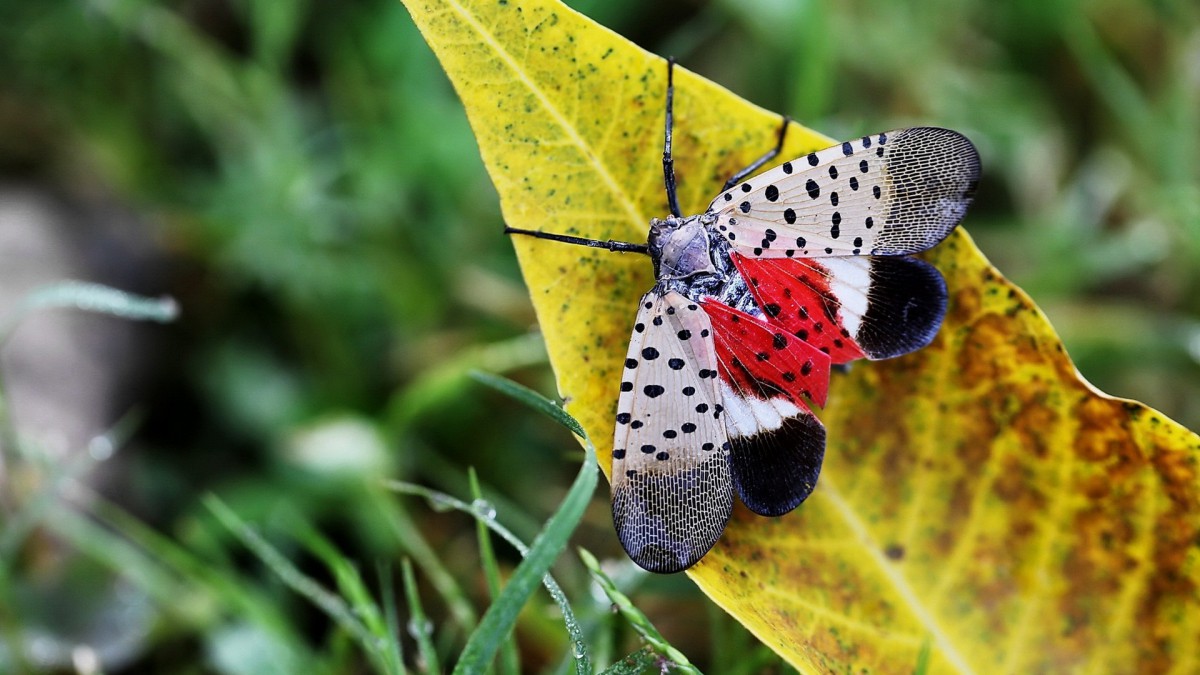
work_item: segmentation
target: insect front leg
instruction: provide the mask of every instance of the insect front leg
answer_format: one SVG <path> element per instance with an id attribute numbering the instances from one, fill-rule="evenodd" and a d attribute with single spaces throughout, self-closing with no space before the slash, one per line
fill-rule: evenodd
<path id="1" fill-rule="evenodd" d="M 784 143 L 790 119 L 787 115 L 784 115 L 778 133 L 776 146 L 749 165 L 732 176 L 725 184 L 721 191 L 728 190 L 759 169 L 780 154 Z"/>

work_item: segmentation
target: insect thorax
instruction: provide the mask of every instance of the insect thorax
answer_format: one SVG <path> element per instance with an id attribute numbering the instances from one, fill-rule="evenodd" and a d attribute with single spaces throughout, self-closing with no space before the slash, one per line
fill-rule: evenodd
<path id="1" fill-rule="evenodd" d="M 761 314 L 744 280 L 730 258 L 730 246 L 726 238 L 718 235 L 714 230 L 715 214 L 706 213 L 682 218 L 673 216 L 651 220 L 648 241 L 649 252 L 653 262 L 659 291 L 663 293 L 673 290 L 695 301 L 710 297 L 730 306 L 754 315 Z"/>

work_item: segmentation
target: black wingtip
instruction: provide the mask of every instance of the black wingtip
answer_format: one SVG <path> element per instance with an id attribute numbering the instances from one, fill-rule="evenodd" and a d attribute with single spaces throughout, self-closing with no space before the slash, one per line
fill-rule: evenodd
<path id="1" fill-rule="evenodd" d="M 613 520 L 618 537 L 630 558 L 641 567 L 651 572 L 667 574 L 683 571 L 698 562 L 719 539 L 732 512 L 732 494 L 729 488 L 729 467 L 725 455 L 715 454 L 706 461 L 687 470 L 672 473 L 640 472 L 615 482 L 612 497 Z"/>
<path id="2" fill-rule="evenodd" d="M 886 149 L 886 166 L 893 188 L 884 225 L 874 244 L 874 253 L 881 255 L 905 255 L 925 250 L 942 241 L 963 219 L 977 189 L 981 172 L 981 163 L 978 151 L 969 139 L 959 132 L 937 127 L 915 127 L 894 132 L 886 145 L 879 148 L 881 153 Z"/>
<path id="3" fill-rule="evenodd" d="M 905 257 L 878 257 L 871 260 L 871 284 L 868 296 L 868 307 L 854 338 L 869 359 L 876 360 L 901 356 L 925 347 L 937 336 L 947 310 L 948 294 L 946 283 L 940 272 L 932 265 L 922 260 Z"/>
<path id="4" fill-rule="evenodd" d="M 730 458 L 734 486 L 741 500 L 751 511 L 764 516 L 781 516 L 795 509 L 810 495 L 816 485 L 822 465 L 826 442 L 825 429 L 819 420 L 809 412 L 785 420 L 778 429 L 761 432 L 753 436 L 731 438 L 732 448 Z"/>

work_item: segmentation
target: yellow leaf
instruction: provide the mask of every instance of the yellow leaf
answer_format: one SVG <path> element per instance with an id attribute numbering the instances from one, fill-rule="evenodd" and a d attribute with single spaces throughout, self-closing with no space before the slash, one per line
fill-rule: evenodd
<path id="1" fill-rule="evenodd" d="M 824 471 L 815 494 L 792 515 L 772 520 L 738 510 L 718 546 L 688 574 L 710 597 L 794 665 L 805 671 L 912 672 L 924 658 L 929 672 L 1195 672 L 1200 665 L 1200 438 L 1141 404 L 1105 397 L 1081 380 L 1045 318 L 1023 293 L 995 272 L 961 229 L 927 257 L 944 272 L 951 292 L 950 311 L 934 345 L 900 360 L 855 365 L 849 375 L 835 377 L 825 418 L 829 440 Z M 460 94 L 510 226 L 598 238 L 644 241 L 649 218 L 667 214 L 660 164 L 666 63 L 552 0 L 404 0 Z M 595 440 L 606 472 L 620 369 L 638 298 L 653 283 L 647 259 L 516 237 L 516 248 L 566 404 Z M 771 146 L 779 118 L 680 68 L 676 74 L 676 162 L 684 213 L 701 212 L 727 176 Z M 830 143 L 816 133 L 793 124 L 784 154 L 795 157 Z"/>

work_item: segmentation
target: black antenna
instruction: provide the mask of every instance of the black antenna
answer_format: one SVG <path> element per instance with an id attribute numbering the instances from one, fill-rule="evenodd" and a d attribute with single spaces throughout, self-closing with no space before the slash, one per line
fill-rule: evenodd
<path id="1" fill-rule="evenodd" d="M 673 74 L 674 60 L 673 56 L 667 59 L 668 71 L 668 79 L 666 99 L 665 130 L 664 150 L 662 159 L 665 186 L 670 212 L 676 217 L 682 217 L 676 194 L 676 180 L 673 167 L 672 146 L 673 106 Z"/>
<path id="2" fill-rule="evenodd" d="M 683 218 L 678 203 L 672 153 L 673 101 L 673 76 L 674 58 L 670 56 L 667 60 L 668 70 L 668 79 L 666 99 L 664 150 L 662 159 L 665 187 L 668 199 L 668 205 L 673 216 Z M 521 229 L 505 226 L 505 234 L 516 234 L 565 243 L 604 249 L 615 252 L 629 252 L 649 255 L 648 245 L 612 240 L 607 241 Z M 781 130 L 779 142 L 774 152 L 760 159 L 754 166 L 756 168 L 778 153 L 784 131 Z M 784 129 L 787 121 L 785 117 Z"/>
<path id="3" fill-rule="evenodd" d="M 559 234 L 547 233 L 510 227 L 506 226 L 504 232 L 508 234 L 516 234 L 565 243 L 604 249 L 615 252 L 628 252 L 649 255 L 649 250 L 647 244 L 638 244 L 627 242 L 611 240 L 606 241 Z"/>

